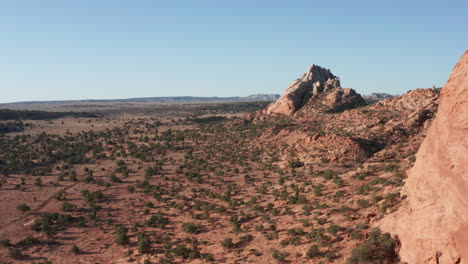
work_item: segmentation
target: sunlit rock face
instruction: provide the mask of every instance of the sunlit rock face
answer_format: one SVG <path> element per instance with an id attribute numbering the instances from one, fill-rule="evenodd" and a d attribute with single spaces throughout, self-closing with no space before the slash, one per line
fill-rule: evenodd
<path id="1" fill-rule="evenodd" d="M 291 83 L 282 96 L 277 100 L 268 106 L 261 114 L 266 115 L 277 114 L 292 115 L 304 106 L 311 102 L 314 97 L 324 96 L 322 103 L 326 108 L 325 110 L 332 112 L 346 109 L 365 104 L 364 99 L 352 89 L 343 89 L 340 84 L 340 79 L 331 73 L 331 71 L 316 65 L 312 65 L 301 77 Z"/>
<path id="2" fill-rule="evenodd" d="M 396 212 L 387 216 L 380 221 L 380 227 L 397 235 L 401 242 L 400 254 L 402 261 L 410 263 L 468 263 L 468 99 L 468 50 L 454 68 L 446 84 L 442 89 L 438 111 L 426 137 L 417 154 L 417 158 L 413 168 L 409 170 L 407 182 L 404 187 L 402 192 L 408 196 L 407 202 Z"/>

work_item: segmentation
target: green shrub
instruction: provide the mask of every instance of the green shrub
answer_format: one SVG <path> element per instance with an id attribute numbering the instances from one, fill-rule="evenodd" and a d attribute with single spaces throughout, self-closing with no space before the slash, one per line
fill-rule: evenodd
<path id="1" fill-rule="evenodd" d="M 398 241 L 390 236 L 390 234 L 386 233 L 382 234 L 379 229 L 374 229 L 369 235 L 368 239 L 364 243 L 358 247 L 352 250 L 351 256 L 347 259 L 347 263 L 351 264 L 360 263 L 373 263 L 377 262 L 388 261 L 388 263 L 392 263 L 398 260 L 398 256 L 396 253 L 395 248 L 398 244 Z"/>
<path id="2" fill-rule="evenodd" d="M 304 166 L 304 162 L 302 162 L 298 160 L 294 161 L 290 161 L 289 164 L 291 168 L 297 168 L 302 167 Z"/>
<path id="3" fill-rule="evenodd" d="M 71 251 L 73 254 L 80 254 L 81 252 L 81 251 L 77 245 L 76 244 L 72 246 Z"/>
<path id="4" fill-rule="evenodd" d="M 330 234 L 337 235 L 338 232 L 342 230 L 343 230 L 343 228 L 337 225 L 331 225 L 327 230 Z"/>
<path id="5" fill-rule="evenodd" d="M 109 180 L 113 183 L 122 183 L 123 181 L 114 174 L 112 174 L 109 178 Z"/>
<path id="6" fill-rule="evenodd" d="M 157 212 L 157 213 L 146 220 L 145 224 L 148 226 L 163 228 L 169 223 L 169 218 L 163 216 L 161 212 Z"/>
<path id="7" fill-rule="evenodd" d="M 320 251 L 318 246 L 316 245 L 312 245 L 308 250 L 306 254 L 307 258 L 313 258 L 320 255 Z"/>
<path id="8" fill-rule="evenodd" d="M 176 248 L 171 251 L 176 255 L 176 256 L 181 257 L 184 259 L 190 258 L 191 259 L 201 258 L 201 253 L 195 248 L 196 249 L 191 249 L 187 247 L 187 246 L 183 244 L 179 244 Z"/>
<path id="9" fill-rule="evenodd" d="M 84 182 L 89 183 L 90 183 L 94 181 L 94 177 L 91 175 L 89 175 L 84 178 Z"/>
<path id="10" fill-rule="evenodd" d="M 34 184 L 39 187 L 42 187 L 43 185 L 41 178 L 37 178 L 36 177 L 35 182 Z"/>
<path id="11" fill-rule="evenodd" d="M 287 257 L 287 253 L 278 251 L 279 250 L 274 250 L 272 254 L 272 257 L 279 262 L 283 262 L 286 258 Z"/>
<path id="12" fill-rule="evenodd" d="M 24 256 L 23 255 L 20 249 L 10 249 L 8 252 L 8 256 L 14 259 L 20 259 Z"/>
<path id="13" fill-rule="evenodd" d="M 135 193 L 135 187 L 133 186 L 127 186 L 127 192 L 130 193 Z"/>
<path id="14" fill-rule="evenodd" d="M 54 198 L 59 201 L 62 201 L 66 199 L 66 195 L 65 190 L 62 190 L 58 191 L 58 192 L 54 194 Z"/>
<path id="15" fill-rule="evenodd" d="M 150 237 L 145 236 L 144 234 L 140 233 L 139 236 L 138 245 L 137 243 L 137 248 L 140 254 L 141 253 L 149 253 L 151 248 L 151 242 L 149 238 Z"/>
<path id="16" fill-rule="evenodd" d="M 358 199 L 357 201 L 358 205 L 362 208 L 364 208 L 368 207 L 369 204 L 367 200 L 363 199 Z"/>
<path id="17" fill-rule="evenodd" d="M 127 234 L 127 229 L 122 227 L 119 227 L 116 231 L 116 237 L 115 241 L 117 245 L 127 245 L 129 242 L 129 238 Z"/>
<path id="18" fill-rule="evenodd" d="M 20 203 L 17 207 L 17 211 L 18 210 L 24 213 L 25 212 L 30 211 L 31 209 L 27 204 L 23 203 L 21 205 Z"/>
<path id="19" fill-rule="evenodd" d="M 3 247 L 10 247 L 11 245 L 11 243 L 9 239 L 5 238 L 4 239 L 0 239 L 0 246 Z"/>
<path id="20" fill-rule="evenodd" d="M 230 249 L 235 247 L 235 243 L 234 245 L 232 238 L 225 238 L 225 239 L 222 243 L 221 245 L 226 248 Z"/>
<path id="21" fill-rule="evenodd" d="M 184 223 L 182 226 L 183 231 L 187 233 L 192 233 L 190 234 L 198 233 L 200 228 L 200 227 L 195 224 L 190 222 L 191 223 Z"/>
<path id="22" fill-rule="evenodd" d="M 76 209 L 78 207 L 75 205 L 67 202 L 63 202 L 61 208 L 62 211 L 66 212 L 70 212 Z"/>

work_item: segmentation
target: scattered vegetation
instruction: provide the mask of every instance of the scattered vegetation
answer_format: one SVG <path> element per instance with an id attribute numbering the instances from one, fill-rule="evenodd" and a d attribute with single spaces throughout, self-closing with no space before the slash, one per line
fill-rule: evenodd
<path id="1" fill-rule="evenodd" d="M 33 235 L 13 244 L 7 238 L 0 240 L 0 253 L 14 259 L 22 258 L 41 246 L 66 247 L 64 251 L 78 259 L 86 256 L 78 246 L 70 243 L 70 229 L 77 234 L 74 243 L 85 246 L 81 233 L 92 232 L 100 251 L 113 245 L 123 249 L 120 257 L 132 261 L 151 263 L 184 263 L 194 259 L 206 261 L 230 262 L 234 259 L 255 263 L 261 257 L 271 262 L 287 262 L 342 263 L 368 263 L 398 260 L 395 251 L 398 242 L 387 234 L 370 230 L 369 220 L 395 210 L 403 199 L 398 192 L 406 177 L 404 171 L 414 160 L 414 154 L 402 147 L 396 150 L 388 148 L 376 137 L 361 138 L 351 132 L 314 123 L 301 123 L 284 117 L 252 122 L 238 118 L 246 112 L 264 107 L 266 103 L 234 103 L 179 107 L 171 105 L 154 110 L 150 107 L 138 116 L 104 115 L 80 116 L 89 128 L 81 131 L 64 131 L 60 134 L 46 133 L 29 133 L 42 123 L 29 124 L 24 120 L 62 118 L 61 113 L 23 112 L 5 112 L 5 116 L 17 116 L 18 120 L 4 122 L 0 143 L 0 187 L 2 192 L 20 197 L 14 213 L 34 217 L 34 222 L 21 227 Z M 319 146 L 307 153 L 299 152 L 300 147 L 268 140 L 285 131 L 306 131 L 309 137 L 325 138 L 330 135 L 347 136 L 364 149 L 359 158 L 330 158 L 328 146 Z M 348 257 L 343 253 L 343 249 L 354 243 L 362 243 Z M 214 255 L 209 252 L 212 245 L 222 246 L 223 254 Z M 401 136 L 401 144 L 410 144 L 410 137 Z M 140 254 L 157 256 L 157 261 Z M 258 245 L 271 245 L 268 251 Z M 56 126 L 67 126 L 58 121 Z"/>

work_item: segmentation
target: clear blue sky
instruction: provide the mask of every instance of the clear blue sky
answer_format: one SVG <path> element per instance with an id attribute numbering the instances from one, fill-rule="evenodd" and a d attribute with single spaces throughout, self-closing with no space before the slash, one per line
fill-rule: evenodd
<path id="1" fill-rule="evenodd" d="M 410 89 L 444 84 L 451 70 L 468 46 L 468 1 L 398 1 L 310 1 L 198 0 L 186 1 L 170 0 L 166 1 L 70 0 L 1 0 L 0 5 L 0 102 L 34 100 L 84 99 L 190 95 L 195 96 L 228 96 L 261 93 L 282 93 L 291 81 L 298 77 L 312 64 L 324 66 L 341 78 L 342 86 L 353 88 L 364 94 L 372 92 L 403 93 Z"/>

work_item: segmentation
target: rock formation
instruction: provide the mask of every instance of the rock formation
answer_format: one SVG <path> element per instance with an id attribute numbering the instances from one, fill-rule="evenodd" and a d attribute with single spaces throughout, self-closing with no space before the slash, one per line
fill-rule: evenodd
<path id="1" fill-rule="evenodd" d="M 364 98 L 381 99 L 386 99 L 395 97 L 395 95 L 393 95 L 385 93 L 372 93 L 366 96 L 364 96 Z"/>
<path id="2" fill-rule="evenodd" d="M 397 96 L 399 95 L 393 95 L 385 93 L 372 93 L 368 95 L 364 95 L 363 97 L 365 100 L 367 104 L 371 104 L 382 100 L 392 98 Z"/>
<path id="3" fill-rule="evenodd" d="M 332 74 L 329 70 L 313 64 L 302 76 L 290 84 L 290 85 L 282 96 L 277 100 L 268 106 L 262 113 L 264 115 L 278 114 L 291 115 L 295 113 L 308 103 L 313 102 L 314 97 L 324 96 L 320 103 L 326 106 L 325 110 L 330 112 L 339 111 L 365 104 L 364 99 L 352 89 L 345 89 L 341 88 L 339 78 Z"/>
<path id="4" fill-rule="evenodd" d="M 409 136 L 415 135 L 428 128 L 436 113 L 438 104 L 440 89 L 429 89 L 418 89 L 412 90 L 400 96 L 389 98 L 367 106 L 346 111 L 338 115 L 332 115 L 324 125 L 324 130 L 330 130 L 338 128 L 362 138 L 366 138 L 373 141 L 377 141 L 382 144 L 387 145 L 397 142 Z"/>
<path id="5" fill-rule="evenodd" d="M 468 49 L 455 67 L 441 92 L 440 102 L 437 114 L 428 133 L 417 154 L 417 161 L 409 172 L 409 176 L 402 192 L 408 196 L 407 202 L 396 212 L 385 217 L 379 224 L 382 229 L 397 235 L 401 242 L 400 254 L 402 261 L 410 263 L 468 263 L 468 198 L 466 194 L 468 190 Z"/>

